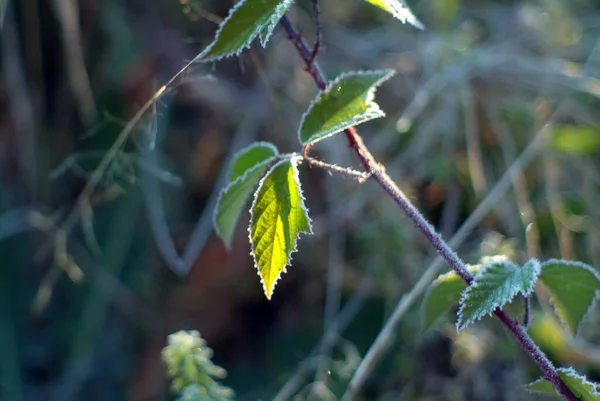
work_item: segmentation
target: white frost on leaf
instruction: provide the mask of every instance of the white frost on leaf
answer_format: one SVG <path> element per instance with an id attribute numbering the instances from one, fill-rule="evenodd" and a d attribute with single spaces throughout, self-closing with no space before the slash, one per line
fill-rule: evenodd
<path id="1" fill-rule="evenodd" d="M 213 214 L 213 224 L 216 233 L 223 241 L 227 249 L 231 249 L 232 234 L 244 204 L 249 196 L 250 192 L 255 185 L 262 172 L 275 158 L 273 157 L 255 165 L 233 181 L 229 182 L 229 184 L 221 190 Z M 239 202 L 241 206 L 234 211 L 236 216 L 232 223 L 234 227 L 224 227 L 219 222 L 219 217 L 228 210 L 227 205 L 223 205 L 224 200 L 233 190 L 238 192 L 232 197 L 230 202 Z M 226 230 L 232 232 L 224 232 Z"/>
<path id="2" fill-rule="evenodd" d="M 221 23 L 215 34 L 214 40 L 206 47 L 196 59 L 203 62 L 219 61 L 234 55 L 239 56 L 245 49 L 249 48 L 254 39 L 258 36 L 262 46 L 265 47 L 277 24 L 282 17 L 293 2 L 293 0 L 280 0 L 278 4 L 267 13 L 271 14 L 266 22 L 261 23 L 257 23 L 252 32 L 249 33 L 246 39 L 233 49 L 216 55 L 209 55 L 218 43 L 221 36 L 228 23 L 230 23 L 239 11 L 260 6 L 265 0 L 241 0 L 234 5 L 229 11 L 228 15 Z M 240 32 L 241 36 L 246 32 Z"/>
<path id="3" fill-rule="evenodd" d="M 560 259 L 551 259 L 542 263 L 541 280 L 550 291 L 551 295 L 550 301 L 559 320 L 564 327 L 575 337 L 579 331 L 585 318 L 595 306 L 600 296 L 600 274 L 592 267 L 582 262 Z M 590 291 L 590 286 L 593 287 L 592 281 L 580 282 L 574 282 L 570 285 L 567 281 L 573 277 L 572 275 L 565 275 L 563 282 L 564 286 L 575 285 L 579 296 L 586 296 L 585 292 L 591 292 L 590 297 L 586 302 L 590 302 L 582 314 L 580 319 L 575 328 L 568 321 L 569 316 L 565 315 L 565 311 L 560 310 L 563 308 L 568 309 L 568 305 L 560 305 L 559 299 L 561 294 L 554 294 L 554 288 L 550 288 L 547 282 L 544 281 L 544 270 L 553 265 L 558 265 L 568 267 L 575 269 L 582 269 L 589 273 L 596 281 L 596 290 Z"/>
<path id="4" fill-rule="evenodd" d="M 557 371 L 562 380 L 573 393 L 577 397 L 583 401 L 596 401 L 600 400 L 600 389 L 599 384 L 588 380 L 585 376 L 580 374 L 571 367 L 567 368 L 558 368 Z M 544 378 L 541 378 L 522 387 L 530 393 L 551 394 L 559 394 L 551 382 Z"/>
<path id="5" fill-rule="evenodd" d="M 291 265 L 292 259 L 292 254 L 297 251 L 297 243 L 301 233 L 309 234 L 313 234 L 312 222 L 309 217 L 309 210 L 305 204 L 305 199 L 300 182 L 299 173 L 297 165 L 301 160 L 300 156 L 294 154 L 290 158 L 285 158 L 273 165 L 260 181 L 254 195 L 253 201 L 250 210 L 251 215 L 248 230 L 249 240 L 251 247 L 250 253 L 253 259 L 255 267 L 265 294 L 267 299 L 271 299 L 274 289 L 282 274 L 287 271 L 287 266 Z M 292 175 L 294 181 L 295 187 L 298 192 L 298 204 L 299 208 L 296 209 L 296 213 L 302 212 L 307 220 L 308 229 L 298 229 L 293 243 L 293 247 L 286 251 L 286 262 L 276 276 L 269 289 L 261 272 L 253 238 L 253 227 L 255 215 L 254 211 L 259 200 L 259 194 L 266 181 L 274 170 L 285 163 L 291 163 Z"/>
<path id="6" fill-rule="evenodd" d="M 274 156 L 278 155 L 279 151 L 277 147 L 273 144 L 269 142 L 263 141 L 256 141 L 239 150 L 233 157 L 228 168 L 227 177 L 231 177 L 232 174 L 237 164 L 242 160 L 253 150 L 257 148 L 266 148 L 272 152 Z M 252 169 L 258 165 L 263 163 L 266 159 L 264 160 L 260 160 L 246 169 L 246 172 Z M 229 179 L 229 182 L 232 182 L 239 177 L 237 177 L 233 180 Z M 272 159 L 272 157 L 268 159 Z"/>
<path id="7" fill-rule="evenodd" d="M 259 32 L 259 36 L 260 42 L 263 48 L 265 48 L 275 28 L 291 4 L 292 4 L 293 0 L 286 0 L 281 3 L 276 9 L 268 24 L 262 28 Z"/>
<path id="8" fill-rule="evenodd" d="M 319 92 L 302 117 L 298 131 L 298 138 L 301 144 L 314 143 L 329 137 L 349 127 L 358 125 L 372 119 L 384 117 L 385 113 L 374 100 L 377 88 L 396 74 L 395 70 L 391 69 L 383 70 L 368 70 L 354 71 L 343 73 L 328 83 L 325 89 Z M 314 133 L 306 142 L 302 138 L 302 132 L 305 122 L 319 102 L 332 91 L 345 79 L 355 76 L 371 76 L 374 75 L 382 75 L 382 78 L 379 79 L 368 89 L 365 100 L 367 107 L 363 112 L 342 120 L 332 127 L 322 132 Z"/>
<path id="9" fill-rule="evenodd" d="M 396 18 L 404 23 L 408 23 L 419 29 L 423 30 L 425 29 L 424 25 L 420 22 L 412 12 L 406 3 L 402 0 L 364 0 L 392 14 Z"/>
<path id="10" fill-rule="evenodd" d="M 459 332 L 473 322 L 487 315 L 491 314 L 497 309 L 512 301 L 516 295 L 528 296 L 533 292 L 536 281 L 541 271 L 540 264 L 537 260 L 531 259 L 522 268 L 509 261 L 494 261 L 484 265 L 476 274 L 472 283 L 463 293 L 459 302 L 458 318 L 455 329 Z"/>

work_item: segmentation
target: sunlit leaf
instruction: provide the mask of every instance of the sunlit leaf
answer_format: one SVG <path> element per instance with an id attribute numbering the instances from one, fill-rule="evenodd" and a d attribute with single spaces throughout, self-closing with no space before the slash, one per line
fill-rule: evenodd
<path id="1" fill-rule="evenodd" d="M 270 299 L 277 281 L 291 260 L 291 253 L 296 250 L 296 243 L 300 233 L 312 233 L 311 224 L 302 193 L 296 163 L 299 161 L 295 158 L 281 161 L 272 167 L 259 184 L 251 209 L 251 218 L 249 232 L 253 258 L 260 277 L 266 297 Z"/>
<path id="2" fill-rule="evenodd" d="M 561 321 L 569 330 L 571 334 L 576 335 L 584 317 L 594 304 L 600 295 L 600 276 L 596 270 L 590 266 L 580 262 L 553 259 L 542 263 L 540 279 L 551 295 L 551 301 L 554 306 L 555 310 Z"/>
<path id="3" fill-rule="evenodd" d="M 578 374 L 573 368 L 558 368 L 557 371 L 562 380 L 578 399 L 582 401 L 600 401 L 600 395 L 598 385 L 599 384 L 588 381 L 585 376 Z M 559 395 L 552 383 L 542 378 L 538 380 L 522 387 L 529 391 L 534 392 Z"/>
<path id="4" fill-rule="evenodd" d="M 543 378 L 542 378 L 523 386 L 523 388 L 531 392 L 558 395 L 555 389 L 553 384 L 549 381 Z"/>
<path id="5" fill-rule="evenodd" d="M 423 329 L 427 330 L 445 313 L 454 305 L 459 301 L 461 294 L 467 287 L 466 283 L 453 270 L 438 277 L 430 286 L 423 302 L 422 309 Z M 469 267 L 470 273 L 475 273 L 478 269 L 480 265 Z"/>
<path id="6" fill-rule="evenodd" d="M 518 293 L 526 297 L 533 291 L 535 283 L 540 273 L 540 264 L 534 258 L 521 267 L 507 260 L 495 260 L 482 266 L 475 276 L 471 285 L 466 289 L 461 298 L 457 324 L 457 331 L 463 330 L 466 326 L 510 302 Z"/>
<path id="7" fill-rule="evenodd" d="M 268 164 L 272 162 L 278 153 L 277 148 L 272 144 L 264 142 L 257 142 L 240 151 L 233 159 L 228 176 L 229 182 L 227 186 L 221 191 L 213 217 L 214 226 L 217 233 L 222 239 L 228 248 L 230 247 L 235 227 L 241 213 L 243 207 L 260 178 L 263 174 Z"/>
<path id="8" fill-rule="evenodd" d="M 600 151 L 600 130 L 590 126 L 568 125 L 558 125 L 553 128 L 553 131 L 551 142 L 552 146 L 557 150 L 564 153 L 575 155 L 582 155 L 591 154 Z"/>
<path id="9" fill-rule="evenodd" d="M 414 15 L 404 1 L 400 0 L 365 0 L 365 1 L 378 7 L 391 14 L 396 18 L 400 20 L 404 23 L 409 23 L 416 27 L 420 29 L 424 29 L 422 24 Z"/>
<path id="10" fill-rule="evenodd" d="M 360 71 L 343 74 L 330 83 L 327 88 L 319 93 L 302 118 L 299 131 L 299 139 L 302 144 L 318 141 L 340 132 L 349 127 L 357 125 L 366 121 L 386 115 L 374 101 L 374 96 L 376 88 L 396 73 L 392 70 L 375 70 L 373 71 Z"/>
<path id="11" fill-rule="evenodd" d="M 257 165 L 278 155 L 278 149 L 272 144 L 268 142 L 255 142 L 241 150 L 235 155 L 231 164 L 228 177 L 229 177 L 229 182 L 233 182 L 238 178 Z"/>
<path id="12" fill-rule="evenodd" d="M 215 36 L 214 40 L 204 51 L 200 57 L 201 61 L 210 61 L 217 60 L 234 55 L 239 55 L 244 49 L 248 48 L 253 40 L 258 36 L 263 47 L 265 47 L 268 40 L 277 24 L 294 0 L 241 0 L 231 9 L 228 16 L 221 24 Z"/>

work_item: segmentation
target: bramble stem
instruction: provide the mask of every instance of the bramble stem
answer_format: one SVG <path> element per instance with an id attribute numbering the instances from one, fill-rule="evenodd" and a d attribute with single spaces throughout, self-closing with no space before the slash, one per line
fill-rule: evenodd
<path id="1" fill-rule="evenodd" d="M 385 171 L 384 167 L 378 163 L 365 145 L 361 137 L 353 126 L 344 131 L 350 146 L 355 152 L 361 161 L 367 172 L 371 173 L 373 178 L 385 190 L 431 245 L 459 276 L 469 285 L 473 281 L 473 277 L 468 271 L 465 264 L 443 239 L 441 236 L 422 214 L 410 201 Z M 579 400 L 560 378 L 556 369 L 548 358 L 539 348 L 521 325 L 504 311 L 497 310 L 493 313 L 504 324 L 539 367 L 548 381 L 552 382 L 556 389 L 569 401 L 575 401 Z M 312 57 L 312 52 L 287 16 L 283 16 L 280 22 L 290 40 L 294 44 L 305 64 L 305 69 L 312 77 L 318 88 L 322 90 L 326 88 L 326 79 Z M 370 364 L 372 359 L 368 353 L 359 366 L 352 379 L 343 400 L 351 400 L 355 398 L 368 373 L 360 367 L 363 363 Z"/>

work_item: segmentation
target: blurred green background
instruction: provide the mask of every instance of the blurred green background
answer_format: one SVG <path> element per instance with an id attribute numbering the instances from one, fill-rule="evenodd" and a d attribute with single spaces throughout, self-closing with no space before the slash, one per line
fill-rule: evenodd
<path id="1" fill-rule="evenodd" d="M 125 124 L 162 84 L 208 44 L 233 2 L 222 0 L 1 0 L 0 47 L 0 400 L 164 400 L 172 398 L 160 355 L 167 335 L 181 329 L 198 329 L 215 352 L 215 362 L 229 371 L 225 383 L 236 391 L 238 400 L 268 400 L 280 392 L 280 400 L 336 400 L 343 392 L 352 373 L 402 295 L 417 281 L 435 256 L 380 188 L 303 166 L 301 173 L 316 235 L 300 239 L 299 250 L 270 302 L 266 301 L 250 257 L 244 213 L 231 252 L 213 235 L 211 212 L 232 153 L 255 140 L 270 140 L 285 152 L 297 151 L 296 129 L 316 90 L 299 57 L 278 28 L 265 50 L 256 45 L 239 57 L 210 65 L 195 65 L 170 88 L 118 151 L 85 205 L 76 208 L 76 199 Z M 476 263 L 481 256 L 509 248 L 516 259 L 562 257 L 600 266 L 600 5 L 596 0 L 412 0 L 409 5 L 428 29 L 419 32 L 360 0 L 321 0 L 324 45 L 319 60 L 328 78 L 347 70 L 395 68 L 399 74 L 378 90 L 377 99 L 388 116 L 360 127 L 364 140 L 389 173 L 448 239 L 483 201 L 491 202 L 492 208 L 481 216 L 458 251 L 468 263 Z M 532 400 L 517 387 L 541 375 L 497 322 L 485 320 L 456 336 L 453 312 L 426 333 L 421 330 L 419 298 L 401 321 L 394 344 L 367 382 L 360 397 L 366 400 Z M 600 312 L 592 310 L 578 339 L 570 339 L 552 317 L 547 297 L 541 290 L 530 333 L 557 364 L 570 365 L 600 381 Z M 324 160 L 358 168 L 359 163 L 340 135 L 318 144 L 316 154 Z M 310 1 L 298 0 L 290 14 L 309 42 L 315 38 Z M 514 170 L 507 192 L 491 190 L 524 151 L 527 168 Z M 71 213 L 75 223 L 65 237 L 59 228 Z M 327 347 L 317 345 L 326 330 L 337 333 Z"/>

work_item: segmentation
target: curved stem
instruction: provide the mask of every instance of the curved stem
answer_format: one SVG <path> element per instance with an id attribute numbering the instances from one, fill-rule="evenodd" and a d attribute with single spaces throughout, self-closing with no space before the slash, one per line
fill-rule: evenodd
<path id="1" fill-rule="evenodd" d="M 473 277 L 468 271 L 464 263 L 443 239 L 435 229 L 409 200 L 385 171 L 384 167 L 378 163 L 365 145 L 362 139 L 354 127 L 350 127 L 344 131 L 350 146 L 355 152 L 361 161 L 367 172 L 371 173 L 373 178 L 385 190 L 431 245 L 459 276 L 468 284 L 473 281 Z M 548 358 L 539 348 L 520 324 L 505 312 L 497 309 L 494 314 L 506 327 L 540 368 L 547 380 L 551 382 L 563 397 L 570 401 L 575 401 L 579 400 L 560 378 L 556 369 Z M 323 90 L 326 86 L 326 79 L 312 58 L 312 52 L 288 18 L 284 16 L 280 22 L 290 40 L 298 51 L 306 66 L 306 70 L 312 77 L 319 89 Z M 357 369 L 342 400 L 353 400 L 366 378 L 366 370 L 361 368 L 374 363 L 367 354 Z"/>

